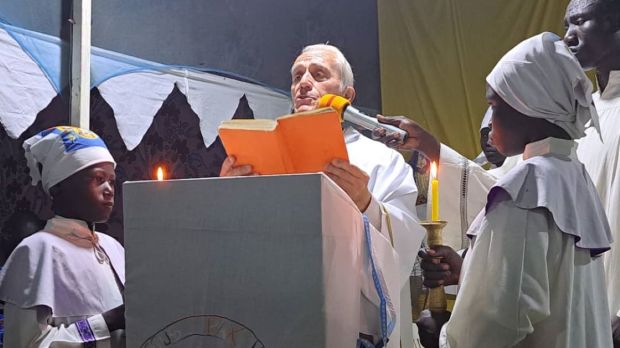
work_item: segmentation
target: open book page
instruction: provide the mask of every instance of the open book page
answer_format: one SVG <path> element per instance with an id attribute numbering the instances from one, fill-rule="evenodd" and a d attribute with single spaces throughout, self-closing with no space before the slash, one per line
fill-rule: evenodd
<path id="1" fill-rule="evenodd" d="M 219 133 L 228 155 L 235 156 L 238 164 L 251 164 L 254 171 L 260 174 L 282 174 L 320 172 L 332 160 L 337 158 L 348 160 L 346 148 L 342 132 L 339 113 L 330 108 L 323 108 L 318 110 L 283 116 L 274 121 L 261 119 L 251 120 L 246 119 L 225 121 L 219 126 Z"/>
<path id="2" fill-rule="evenodd" d="M 321 113 L 316 113 L 312 115 L 303 115 L 299 117 L 280 118 L 278 127 L 282 130 L 288 153 L 294 168 L 294 172 L 299 173 L 317 172 L 322 171 L 326 164 L 335 159 L 349 160 L 340 121 L 340 115 L 331 109 L 320 109 Z"/>

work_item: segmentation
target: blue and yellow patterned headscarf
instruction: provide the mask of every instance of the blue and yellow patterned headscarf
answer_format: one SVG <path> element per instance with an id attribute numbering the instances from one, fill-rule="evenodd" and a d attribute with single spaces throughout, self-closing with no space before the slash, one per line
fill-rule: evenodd
<path id="1" fill-rule="evenodd" d="M 102 139 L 94 132 L 76 127 L 58 126 L 43 131 L 25 141 L 23 145 L 33 185 L 41 181 L 44 191 L 49 194 L 49 189 L 79 171 L 95 164 L 106 162 L 116 164 Z"/>

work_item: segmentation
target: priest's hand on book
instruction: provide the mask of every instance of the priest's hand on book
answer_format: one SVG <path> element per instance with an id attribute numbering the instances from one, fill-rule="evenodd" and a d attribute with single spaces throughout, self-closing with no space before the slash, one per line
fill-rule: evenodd
<path id="1" fill-rule="evenodd" d="M 367 187 L 368 186 L 369 178 L 368 174 L 363 171 L 359 168 L 351 164 L 347 161 L 336 159 L 330 162 L 324 169 L 324 173 L 329 177 L 341 188 L 346 192 L 361 212 L 365 212 L 369 205 L 372 197 Z"/>
<path id="2" fill-rule="evenodd" d="M 407 132 L 407 138 L 404 143 L 400 143 L 400 140 L 396 134 L 390 134 L 379 128 L 373 134 L 380 141 L 391 147 L 401 150 L 410 151 L 417 151 L 421 152 L 432 161 L 438 161 L 440 153 L 440 142 L 429 132 L 413 120 L 403 116 L 390 116 L 376 115 L 379 122 L 399 127 Z"/>
<path id="3" fill-rule="evenodd" d="M 418 255 L 421 259 L 421 267 L 423 271 L 424 285 L 429 288 L 434 288 L 440 286 L 446 286 L 458 284 L 462 264 L 463 260 L 458 253 L 448 246 L 438 245 L 426 250 L 420 250 Z"/>
<path id="4" fill-rule="evenodd" d="M 257 175 L 253 171 L 251 165 L 235 165 L 236 161 L 235 156 L 228 156 L 224 161 L 221 168 L 219 177 L 236 176 L 242 176 Z"/>

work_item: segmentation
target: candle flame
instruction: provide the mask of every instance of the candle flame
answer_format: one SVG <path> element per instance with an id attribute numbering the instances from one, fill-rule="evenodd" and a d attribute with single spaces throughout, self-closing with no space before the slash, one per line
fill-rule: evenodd
<path id="1" fill-rule="evenodd" d="M 164 179 L 164 172 L 163 167 L 159 166 L 157 169 L 157 180 L 159 181 L 163 181 Z"/>
<path id="2" fill-rule="evenodd" d="M 430 168 L 431 174 L 431 178 L 433 179 L 437 178 L 437 166 L 436 162 L 433 161 L 431 164 L 431 170 Z"/>

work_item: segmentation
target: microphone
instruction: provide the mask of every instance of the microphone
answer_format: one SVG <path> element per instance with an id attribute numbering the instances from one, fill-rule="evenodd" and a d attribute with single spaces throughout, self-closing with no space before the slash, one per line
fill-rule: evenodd
<path id="1" fill-rule="evenodd" d="M 349 100 L 343 97 L 332 94 L 324 94 L 319 101 L 319 107 L 330 107 L 336 110 L 341 116 L 341 120 L 347 121 L 364 128 L 370 130 L 374 133 L 377 129 L 381 129 L 385 130 L 385 134 L 393 134 L 392 137 L 395 137 L 398 143 L 403 143 L 407 137 L 407 133 L 406 131 L 394 126 L 380 123 L 376 118 L 368 116 L 357 109 L 350 104 Z"/>

